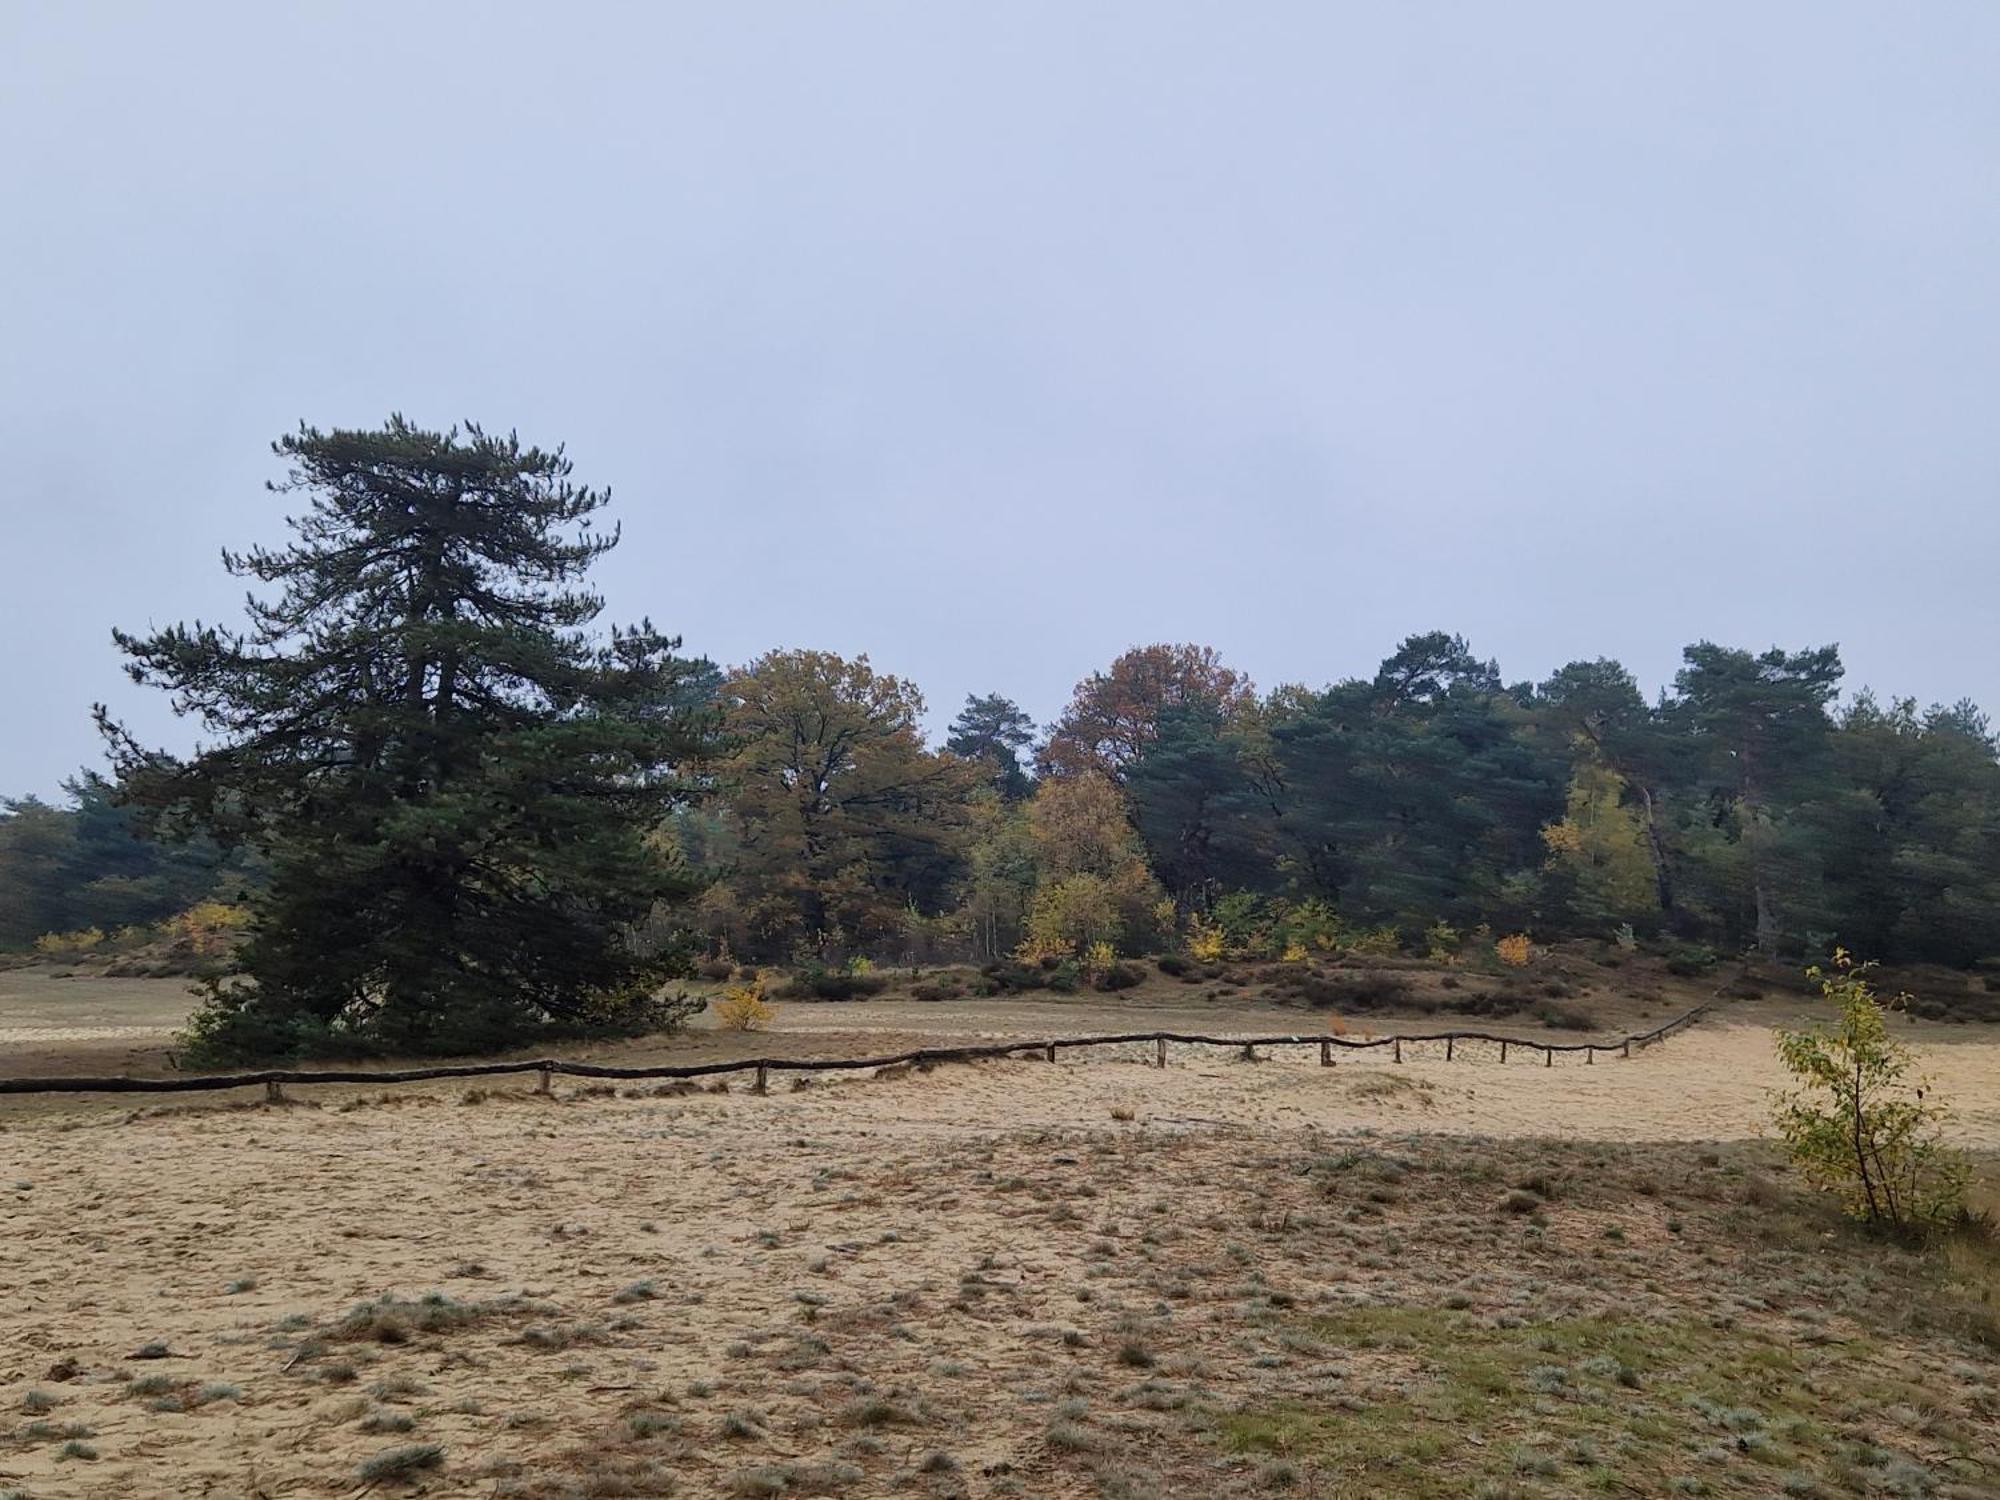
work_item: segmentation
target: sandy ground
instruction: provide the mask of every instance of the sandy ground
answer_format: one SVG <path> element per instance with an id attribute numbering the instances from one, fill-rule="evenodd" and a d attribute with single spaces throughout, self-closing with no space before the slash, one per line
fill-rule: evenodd
<path id="1" fill-rule="evenodd" d="M 1772 1043 L 1772 1027 L 1800 1022 L 1813 1009 L 1795 1000 L 1730 1003 L 1691 1030 L 1633 1056 L 1557 1054 L 1550 1069 L 1534 1045 L 1589 1040 L 1516 1020 L 1488 1022 L 1448 1016 L 1370 1017 L 1344 1023 L 1349 1036 L 1473 1027 L 1523 1039 L 1503 1067 L 1490 1044 L 1462 1044 L 1448 1065 L 1441 1045 L 1411 1045 L 1398 1069 L 1384 1052 L 1340 1054 L 1333 1078 L 1391 1070 L 1395 1091 L 1372 1099 L 1330 1085 L 1314 1046 L 1273 1050 L 1253 1067 L 1226 1050 L 1174 1047 L 1168 1072 L 1123 1066 L 1151 1059 L 1150 1048 L 1071 1054 L 1026 1096 L 997 1069 L 954 1080 L 949 1110 L 880 1122 L 881 1129 L 988 1130 L 1028 1124 L 1055 1126 L 1100 1118 L 1113 1105 L 1176 1117 L 1285 1127 L 1405 1124 L 1441 1132 L 1618 1140 L 1732 1140 L 1759 1136 L 1768 1117 L 1770 1092 L 1785 1083 Z M 770 1029 L 753 1035 L 718 1033 L 701 1022 L 683 1037 L 563 1049 L 566 1056 L 630 1064 L 704 1061 L 763 1054 L 794 1057 L 883 1055 L 913 1047 L 1155 1029 L 1226 1036 L 1296 1034 L 1310 1041 L 1327 1033 L 1326 1016 L 1260 1004 L 1163 1003 L 1093 995 L 1071 998 L 780 1004 Z M 0 1073 L 159 1073 L 165 1042 L 187 1014 L 186 984 L 167 980 L 55 980 L 33 970 L 0 975 Z M 2000 1030 L 1899 1019 L 1922 1069 L 1958 1108 L 1953 1138 L 1976 1149 L 2000 1149 Z M 90 1118 L 149 1106 L 157 1097 L 0 1097 L 0 1121 L 53 1114 Z M 1603 1006 L 1604 1035 L 1652 1027 L 1670 1010 Z M 319 1102 L 336 1103 L 353 1090 L 315 1090 Z"/>
<path id="2" fill-rule="evenodd" d="M 1777 1073 L 1768 1024 L 1784 1010 L 1748 1005 L 1627 1060 L 1558 1058 L 1421 1048 L 1318 1067 L 1316 1047 L 1248 1063 L 1226 1049 L 1175 1048 L 1163 1072 L 1143 1049 L 832 1077 L 795 1090 L 778 1074 L 771 1094 L 587 1089 L 568 1079 L 544 1099 L 523 1078 L 392 1091 L 300 1090 L 294 1104 L 100 1099 L 6 1116 L 0 1124 L 0 1402 L 0 1494 L 54 1497 L 580 1496 L 679 1494 L 1113 1495 L 1102 1453 L 1131 1451 L 1154 1477 L 1129 1495 L 1248 1494 L 1252 1479 L 1182 1433 L 1152 1445 L 1144 1428 L 1169 1401 L 1109 1352 L 1182 1295 L 1200 1306 L 1244 1275 L 1295 1281 L 1321 1299 L 1378 1293 L 1422 1263 L 1454 1286 L 1481 1263 L 1439 1238 L 1430 1195 L 1475 1194 L 1456 1235 L 1493 1234 L 1490 1175 L 1409 1194 L 1412 1222 L 1361 1255 L 1312 1229 L 1297 1165 L 1348 1142 L 1452 1139 L 1454 1153 L 1495 1150 L 1484 1138 L 1533 1138 L 1510 1150 L 1528 1163 L 1630 1143 L 1729 1142 L 1757 1134 Z M 1139 1013 L 1095 1002 L 785 1005 L 763 1037 L 698 1035 L 652 1045 L 661 1056 L 868 1054 L 935 1040 L 1131 1028 Z M 1311 1394 L 1296 1355 L 1183 1318 L 1179 1378 L 1205 1408 Z M 1911 1026 L 1926 1067 L 1960 1106 L 1959 1140 L 2000 1148 L 2000 1040 L 1961 1028 Z M 1676 1209 L 1651 1200 L 1556 1213 L 1589 1277 L 1606 1276 L 1600 1234 L 1681 1252 L 1658 1228 Z M 465 1326 L 383 1341 L 342 1337 L 340 1319 L 359 1303 L 440 1294 Z M 1666 1268 L 1652 1263 L 1572 1312 L 1593 1317 L 1725 1274 L 1735 1255 L 1708 1250 Z M 1126 1393 L 1094 1463 L 1051 1444 L 1050 1402 Z M 411 1442 L 440 1445 L 440 1466 L 370 1487 L 358 1466 Z M 49 1016 L 14 996 L 0 1019 L 0 1044 L 21 1057 Z M 1568 1272 L 1539 1262 L 1508 1296 L 1569 1308 Z M 1310 1014 L 1232 1011 L 1230 1030 L 1316 1032 Z M 1218 1030 L 1216 1007 L 1149 1008 L 1147 1025 Z M 1659 1145 L 1668 1189 L 1700 1172 L 1697 1147 Z M 1983 1412 L 1986 1375 L 1925 1401 Z M 1223 1247 L 1268 1227 L 1249 1273 L 1227 1264 Z M 1079 1329 L 1066 1385 L 1053 1376 L 1060 1329 Z M 109 1006 L 98 1025 L 170 1024 Z M 1890 1349 L 1877 1357 L 1921 1369 L 1928 1354 Z M 1302 1494 L 1403 1493 L 1330 1484 Z"/>
<path id="3" fill-rule="evenodd" d="M 192 1004 L 187 981 L 155 979 L 61 978 L 45 967 L 0 970 L 0 1058 L 29 1045 L 68 1041 L 165 1040 L 184 1023 Z"/>
<path id="4" fill-rule="evenodd" d="M 1673 1097 L 1756 1045 L 1748 1028 L 1714 1028 L 1629 1063 L 1547 1069 L 1439 1062 L 1334 1069 L 1189 1058 L 1161 1073 L 1138 1062 L 1016 1061 L 843 1079 L 797 1091 L 616 1098 L 573 1091 L 349 1098 L 344 1107 L 170 1107 L 126 1120 L 45 1118 L 0 1132 L 0 1280 L 11 1290 L 0 1325 L 0 1391 L 22 1413 L 40 1389 L 56 1402 L 44 1421 L 88 1427 L 87 1458 L 30 1438 L 25 1415 L 0 1450 L 0 1480 L 34 1497 L 355 1495 L 358 1465 L 405 1440 L 442 1444 L 449 1464 L 417 1481 L 429 1495 L 664 1494 L 649 1488 L 534 1488 L 535 1476 L 590 1472 L 606 1432 L 642 1408 L 690 1435 L 671 1452 L 680 1494 L 723 1494 L 757 1465 L 850 1463 L 859 1475 L 842 1493 L 895 1493 L 927 1442 L 949 1445 L 957 1473 L 995 1480 L 937 1494 L 1089 1495 L 1100 1491 L 1050 1456 L 1041 1437 L 1055 1325 L 1083 1327 L 1101 1374 L 1123 1323 L 1157 1301 L 1133 1286 L 1101 1303 L 1084 1301 L 1105 1234 L 1129 1250 L 1144 1223 L 1210 1223 L 1206 1253 L 1258 1224 L 1295 1190 L 1294 1161 L 1410 1128 L 1640 1136 L 1750 1119 L 1749 1085 L 1706 1085 L 1703 1103 Z M 466 1330 L 394 1343 L 315 1343 L 359 1302 L 434 1294 L 495 1310 Z M 923 1391 L 930 1415 L 880 1455 L 841 1428 L 857 1400 Z M 1246 1358 L 1208 1375 L 1211 1400 L 1242 1400 L 1265 1388 L 1267 1366 Z M 999 1391 L 1031 1406 L 1022 1420 L 982 1422 L 979 1404 Z M 1316 1265 L 1308 1280 L 1325 1289 L 1357 1276 L 1351 1256 Z M 1631 1232 L 1658 1242 L 1662 1204 L 1646 1202 Z M 1145 1493 L 1210 1495 L 1199 1476 Z M 1300 1278 L 1300 1264 L 1282 1260 L 1256 1274 Z M 1472 1221 L 1491 1221 L 1494 1188 L 1484 1188 Z M 1408 1254 L 1364 1258 L 1401 1275 Z M 1049 1200 L 1068 1178 L 1079 1201 Z"/>

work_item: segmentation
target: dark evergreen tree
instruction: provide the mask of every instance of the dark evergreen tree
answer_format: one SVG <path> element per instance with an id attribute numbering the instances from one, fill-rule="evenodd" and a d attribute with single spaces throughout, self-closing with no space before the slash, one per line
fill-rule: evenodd
<path id="1" fill-rule="evenodd" d="M 134 811 L 121 803 L 118 787 L 88 770 L 62 783 L 68 805 L 55 807 L 32 798 L 0 802 L 0 948 L 25 947 L 44 934 L 94 928 L 107 932 L 159 922 L 212 895 L 232 896 L 251 875 L 240 858 L 227 860 L 213 842 L 202 838 L 167 841 L 144 838 Z"/>
<path id="2" fill-rule="evenodd" d="M 1463 636 L 1435 631 L 1407 637 L 1393 654 L 1383 661 L 1373 684 L 1378 706 L 1383 713 L 1441 702 L 1454 691 L 1485 696 L 1501 691 L 1500 676 L 1496 662 L 1476 660 Z"/>
<path id="3" fill-rule="evenodd" d="M 1818 863 L 1799 810 L 1825 787 L 1831 726 L 1828 710 L 1843 672 L 1836 646 L 1789 653 L 1775 648 L 1760 655 L 1703 642 L 1686 648 L 1669 712 L 1675 728 L 1684 736 L 1713 813 L 1711 823 L 1741 850 L 1750 923 L 1746 933 L 1727 910 L 1721 914 L 1732 935 L 1750 939 L 1761 953 L 1775 954 L 1788 934 L 1803 948 L 1823 946 L 1806 938 L 1825 920 Z"/>
<path id="4" fill-rule="evenodd" d="M 1331 688 L 1309 709 L 1280 723 L 1272 731 L 1287 797 L 1281 827 L 1303 885 L 1357 919 L 1420 928 L 1432 921 L 1524 921 L 1536 913 L 1541 828 L 1561 816 L 1564 764 L 1526 736 L 1527 714 L 1502 688 L 1497 668 L 1474 658 L 1462 638 L 1436 632 L 1410 638 L 1384 663 L 1373 682 L 1350 681 Z"/>
<path id="5" fill-rule="evenodd" d="M 64 876 L 75 856 L 75 820 L 43 800 L 32 796 L 0 802 L 0 948 L 24 948 L 42 934 L 80 927 Z"/>
<path id="6" fill-rule="evenodd" d="M 1276 885 L 1270 810 L 1259 783 L 1252 747 L 1214 705 L 1197 703 L 1169 708 L 1160 716 L 1157 735 L 1127 772 L 1126 790 L 1132 821 L 1146 845 L 1153 873 L 1181 908 L 1207 911 L 1217 896 L 1228 889 L 1269 890 Z"/>
<path id="7" fill-rule="evenodd" d="M 1920 713 L 1912 699 L 1884 705 L 1864 691 L 1842 715 L 1831 742 L 1833 765 L 1827 790 L 1812 804 L 1831 922 L 1841 943 L 1855 951 L 1962 964 L 2000 953 L 2000 765 L 1985 717 L 1967 703 Z"/>
<path id="8" fill-rule="evenodd" d="M 989 767 L 993 785 L 1004 800 L 1016 802 L 1029 794 L 1033 784 L 1021 761 L 1021 752 L 1034 742 L 1036 727 L 1033 720 L 1011 700 L 998 694 L 968 695 L 964 706 L 949 727 L 945 748 L 961 757 Z"/>
<path id="9" fill-rule="evenodd" d="M 163 687 L 215 740 L 186 761 L 143 750 L 98 710 L 131 797 L 157 822 L 179 823 L 264 852 L 270 875 L 231 981 L 217 983 L 195 1033 L 214 1055 L 336 1050 L 449 1051 L 514 1045 L 544 1034 L 645 1027 L 664 1015 L 653 993 L 672 969 L 672 954 L 640 952 L 630 932 L 656 905 L 685 895 L 688 882 L 646 839 L 687 790 L 679 771 L 707 728 L 699 688 L 714 675 L 645 623 L 604 640 L 586 632 L 603 605 L 579 580 L 618 537 L 592 529 L 607 494 L 572 483 L 568 458 L 477 429 L 425 432 L 397 416 L 379 430 L 301 430 L 273 445 L 289 472 L 273 490 L 307 497 L 289 546 L 223 556 L 228 571 L 277 588 L 249 601 L 247 627 L 178 626 L 147 637 L 116 633 L 134 680 Z"/>

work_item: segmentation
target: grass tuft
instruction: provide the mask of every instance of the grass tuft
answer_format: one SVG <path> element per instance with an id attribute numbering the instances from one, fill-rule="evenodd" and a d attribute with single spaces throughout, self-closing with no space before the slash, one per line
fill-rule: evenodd
<path id="1" fill-rule="evenodd" d="M 364 1460 L 357 1467 L 357 1476 L 363 1483 L 376 1484 L 408 1477 L 421 1472 L 438 1468 L 443 1464 L 445 1451 L 441 1445 L 433 1443 L 418 1443 L 387 1449 Z"/>

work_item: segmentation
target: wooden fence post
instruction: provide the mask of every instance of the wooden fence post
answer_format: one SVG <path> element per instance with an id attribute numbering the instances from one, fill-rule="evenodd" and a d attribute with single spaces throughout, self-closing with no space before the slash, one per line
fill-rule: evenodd
<path id="1" fill-rule="evenodd" d="M 1553 1062 L 1553 1048 L 1545 1048 L 1545 1067 L 1552 1068 Z"/>
<path id="2" fill-rule="evenodd" d="M 1057 1048 L 1052 1040 L 1046 1047 L 1046 1061 L 1052 1064 L 1056 1062 Z"/>
<path id="3" fill-rule="evenodd" d="M 756 1068 L 753 1092 L 760 1095 L 768 1094 L 767 1067 L 760 1062 Z"/>
<path id="4" fill-rule="evenodd" d="M 1631 1055 L 1631 1041 L 1629 1037 L 1623 1042 L 1623 1054 L 1624 1058 L 1629 1059 Z"/>
<path id="5" fill-rule="evenodd" d="M 1594 1064 L 1594 1047 L 1586 1047 L 1586 1061 L 1587 1065 Z"/>
<path id="6" fill-rule="evenodd" d="M 542 1067 L 538 1069 L 539 1081 L 536 1093 L 543 1095 L 552 1095 L 552 1073 L 548 1067 Z"/>
<path id="7" fill-rule="evenodd" d="M 282 1103 L 286 1101 L 281 1081 L 275 1080 L 266 1080 L 266 1102 L 271 1103 Z"/>
<path id="8" fill-rule="evenodd" d="M 1499 1042 L 1500 1050 L 1500 1061 L 1503 1065 L 1507 1061 L 1508 1044 L 1507 1040 L 1503 1039 Z"/>
<path id="9" fill-rule="evenodd" d="M 1400 1037 L 1393 1039 L 1393 1059 L 1395 1063 L 1400 1064 L 1402 1060 L 1401 1038 Z"/>
<path id="10" fill-rule="evenodd" d="M 1331 1041 L 1323 1040 L 1319 1043 L 1320 1051 L 1320 1065 L 1324 1067 L 1333 1067 L 1332 1046 Z"/>
<path id="11" fill-rule="evenodd" d="M 1455 1039 L 1451 1036 L 1447 1036 L 1447 1050 L 1446 1059 L 1448 1063 L 1453 1059 L 1454 1051 L 1454 1043 Z"/>
<path id="12" fill-rule="evenodd" d="M 1164 1038 L 1157 1038 L 1156 1043 L 1156 1064 L 1158 1068 L 1164 1070 L 1167 1065 L 1167 1044 Z"/>
<path id="13" fill-rule="evenodd" d="M 1241 1056 L 1243 1061 L 1250 1062 L 1258 1061 L 1253 1044 L 1244 1043 Z"/>

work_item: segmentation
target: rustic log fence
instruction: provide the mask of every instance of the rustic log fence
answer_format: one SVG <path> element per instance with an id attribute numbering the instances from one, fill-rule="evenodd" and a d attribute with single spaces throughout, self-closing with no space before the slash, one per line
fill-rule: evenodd
<path id="1" fill-rule="evenodd" d="M 158 1077 L 0 1078 L 0 1096 L 59 1093 L 181 1093 L 264 1087 L 268 1098 L 279 1101 L 284 1085 L 350 1084 L 366 1086 L 538 1073 L 537 1092 L 549 1093 L 554 1075 L 621 1080 L 686 1080 L 753 1071 L 755 1089 L 764 1090 L 771 1072 L 808 1073 L 869 1070 L 896 1066 L 978 1061 L 1038 1053 L 1053 1063 L 1061 1050 L 1154 1044 L 1154 1066 L 1166 1068 L 1169 1045 L 1239 1048 L 1243 1056 L 1254 1060 L 1257 1049 L 1317 1045 L 1321 1066 L 1334 1066 L 1334 1049 L 1361 1051 L 1390 1047 L 1394 1063 L 1402 1063 L 1404 1043 L 1445 1043 L 1447 1061 L 1455 1059 L 1459 1042 L 1497 1043 L 1502 1064 L 1512 1048 L 1541 1053 L 1544 1066 L 1552 1068 L 1556 1054 L 1582 1054 L 1587 1065 L 1600 1053 L 1625 1057 L 1693 1025 L 1711 1008 L 1705 1003 L 1644 1033 L 1588 1042 L 1544 1042 L 1480 1031 L 1457 1030 L 1372 1037 L 1280 1035 L 1247 1038 L 1155 1031 L 917 1049 L 880 1057 L 817 1059 L 762 1057 L 683 1065 L 621 1066 L 550 1058 L 398 1069 L 259 1070 L 255 1072 Z"/>

